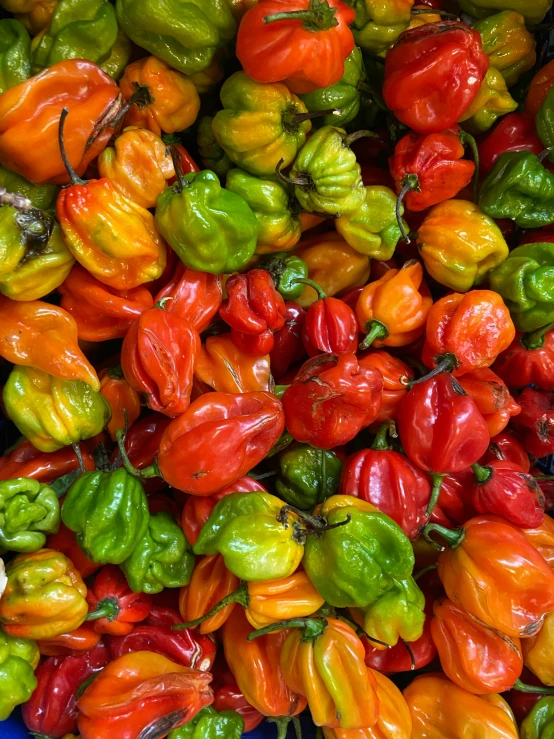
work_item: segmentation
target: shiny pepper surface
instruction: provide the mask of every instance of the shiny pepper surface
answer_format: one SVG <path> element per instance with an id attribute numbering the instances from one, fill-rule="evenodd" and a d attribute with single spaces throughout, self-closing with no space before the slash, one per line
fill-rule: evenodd
<path id="1" fill-rule="evenodd" d="M 522 75 L 534 66 L 536 58 L 536 42 L 531 33 L 526 28 L 524 16 L 515 10 L 504 10 L 481 20 L 474 24 L 482 39 L 484 53 L 489 57 L 491 65 L 501 73 L 509 87 L 515 84 Z"/>
<path id="2" fill-rule="evenodd" d="M 355 42 L 365 51 L 373 55 L 384 54 L 396 41 L 401 32 L 406 30 L 411 20 L 411 9 L 415 0 L 408 0 L 377 2 L 373 0 L 355 0 L 352 4 L 356 12 L 356 17 L 352 25 Z"/>
<path id="3" fill-rule="evenodd" d="M 511 113 L 517 109 L 517 102 L 513 99 L 508 91 L 506 82 L 500 72 L 491 65 L 486 73 L 476 98 L 459 120 L 468 132 L 476 134 L 489 130 L 498 117 Z"/>
<path id="4" fill-rule="evenodd" d="M 171 280 L 162 289 L 156 296 L 156 302 L 161 302 L 165 297 L 170 299 L 164 302 L 165 310 L 176 314 L 187 321 L 193 329 L 200 333 L 207 329 L 222 303 L 222 283 L 221 276 L 186 268 L 183 264 L 179 264 L 176 269 Z"/>
<path id="5" fill-rule="evenodd" d="M 11 636 L 35 639 L 51 638 L 75 629 L 82 624 L 89 608 L 85 599 L 87 590 L 81 577 L 67 557 L 59 552 L 48 549 L 42 549 L 36 552 L 28 554 L 21 554 L 11 561 L 6 569 L 8 581 L 0 602 L 0 621 L 5 632 Z"/>
<path id="6" fill-rule="evenodd" d="M 237 393 L 264 391 L 271 392 L 274 386 L 274 382 L 271 373 L 269 355 L 253 356 L 238 348 L 230 333 L 217 336 L 209 336 L 200 348 L 195 370 L 195 377 L 209 387 L 218 392 Z"/>
<path id="7" fill-rule="evenodd" d="M 498 158 L 504 153 L 518 151 L 529 151 L 539 156 L 544 147 L 536 132 L 535 121 L 533 117 L 527 113 L 516 113 L 507 114 L 479 144 L 480 166 L 481 172 L 485 175 L 491 171 Z"/>
<path id="8" fill-rule="evenodd" d="M 518 333 L 510 346 L 498 356 L 493 366 L 494 370 L 510 388 L 518 388 L 533 384 L 540 389 L 547 391 L 554 387 L 554 327 L 551 323 L 534 332 L 522 335 Z"/>
<path id="9" fill-rule="evenodd" d="M 4 18 L 0 22 L 0 94 L 31 77 L 30 54 L 30 38 L 23 24 L 16 20 Z"/>
<path id="10" fill-rule="evenodd" d="M 523 659 L 525 666 L 531 670 L 544 684 L 550 686 L 554 685 L 554 672 L 550 658 L 554 637 L 554 619 L 551 613 L 546 618 L 542 627 L 538 633 L 522 641 Z"/>
<path id="11" fill-rule="evenodd" d="M 51 209 L 55 204 L 56 198 L 59 191 L 59 186 L 55 185 L 35 185 L 20 175 L 0 165 L 0 184 L 5 187 L 8 192 L 15 193 L 29 199 L 34 208 L 43 209 Z"/>
<path id="12" fill-rule="evenodd" d="M 225 711 L 217 712 L 211 705 L 200 710 L 193 719 L 189 721 L 182 727 L 174 730 L 168 735 L 168 739 L 217 739 L 240 739 L 243 733 L 245 726 L 244 721 L 236 711 Z"/>
<path id="13" fill-rule="evenodd" d="M 521 412 L 513 424 L 517 432 L 520 436 L 525 449 L 528 453 L 540 458 L 548 455 L 554 452 L 554 393 L 542 391 L 529 387 L 525 387 L 518 397 L 518 401 L 521 407 Z"/>
<path id="14" fill-rule="evenodd" d="M 354 354 L 321 354 L 309 360 L 302 367 L 291 385 L 285 392 L 282 399 L 287 429 L 297 441 L 308 443 L 317 448 L 330 449 L 346 443 L 355 437 L 359 431 L 374 421 L 380 409 L 383 382 L 380 373 L 374 368 L 360 365 Z"/>
<path id="15" fill-rule="evenodd" d="M 302 338 L 305 349 L 310 358 L 324 353 L 346 354 L 356 352 L 358 341 L 358 325 L 356 316 L 353 310 L 344 301 L 331 297 L 325 297 L 312 304 L 307 310 L 302 333 Z"/>
<path id="16" fill-rule="evenodd" d="M 523 721 L 520 727 L 520 735 L 521 739 L 547 739 L 552 730 L 554 719 L 554 696 L 544 696 L 533 706 L 528 714 Z"/>
<path id="17" fill-rule="evenodd" d="M 29 700 L 37 685 L 37 681 L 33 671 L 37 668 L 40 656 L 38 649 L 33 641 L 27 639 L 10 636 L 0 629 L 0 721 L 6 720 L 16 706 Z"/>
<path id="18" fill-rule="evenodd" d="M 337 492 L 342 465 L 340 460 L 332 451 L 316 449 L 310 445 L 296 444 L 288 448 L 280 455 L 279 464 L 279 473 L 275 481 L 275 487 L 278 495 L 287 503 L 303 510 L 309 510 Z"/>
<path id="19" fill-rule="evenodd" d="M 509 9 L 517 12 L 524 16 L 525 22 L 528 24 L 541 23 L 551 6 L 550 0 L 507 0 L 460 0 L 459 4 L 463 11 L 476 18 L 484 18 L 490 16 L 497 10 L 502 10 Z"/>
<path id="20" fill-rule="evenodd" d="M 96 633 L 102 634 L 125 635 L 133 631 L 135 624 L 144 620 L 150 614 L 152 603 L 150 596 L 142 593 L 136 594 L 130 589 L 126 579 L 120 568 L 114 565 L 105 565 L 96 576 L 87 594 L 87 602 L 89 606 L 89 616 L 86 621 L 90 621 Z"/>
<path id="21" fill-rule="evenodd" d="M 116 434 L 119 429 L 125 429 L 126 424 L 131 427 L 141 414 L 141 405 L 140 396 L 129 384 L 124 377 L 120 366 L 101 371 L 101 393 L 108 402 L 112 410 L 112 416 L 107 426 L 112 441 L 116 441 Z"/>
<path id="22" fill-rule="evenodd" d="M 192 622 L 205 616 L 220 601 L 236 591 L 240 583 L 239 579 L 225 567 L 224 557 L 220 554 L 202 556 L 197 561 L 188 586 L 181 589 L 179 597 L 179 610 L 184 622 Z M 203 620 L 198 626 L 199 633 L 208 634 L 217 630 L 226 622 L 236 605 L 236 601 L 233 600 L 209 618 Z"/>
<path id="23" fill-rule="evenodd" d="M 474 401 L 486 423 L 491 437 L 495 437 L 503 431 L 512 417 L 516 416 L 521 412 L 521 408 L 511 395 L 504 382 L 490 368 L 483 368 L 466 373 L 460 377 L 459 381 L 462 388 Z"/>
<path id="24" fill-rule="evenodd" d="M 49 487 L 31 479 L 18 478 L 0 482 L 0 551 L 33 552 L 44 546 L 46 542 L 46 535 L 56 533 L 60 522 L 59 503 L 56 493 Z"/>
<path id="25" fill-rule="evenodd" d="M 383 350 L 378 350 L 361 357 L 360 362 L 361 366 L 370 366 L 379 370 L 383 377 L 383 391 L 381 408 L 375 421 L 382 422 L 388 419 L 395 420 L 400 402 L 407 392 L 407 385 L 414 377 L 412 369 L 404 362 Z"/>

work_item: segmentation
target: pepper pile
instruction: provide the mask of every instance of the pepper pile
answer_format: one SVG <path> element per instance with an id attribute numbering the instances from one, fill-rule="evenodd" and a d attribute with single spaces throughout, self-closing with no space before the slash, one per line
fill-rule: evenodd
<path id="1" fill-rule="evenodd" d="M 543 460 L 554 451 L 554 61 L 544 65 L 551 0 L 412 0 L 196 0 L 163 4 L 147 0 L 0 0 L 0 160 L 0 354 L 6 427 L 21 435 L 0 459 L 0 550 L 6 566 L 0 585 L 0 722 L 22 704 L 23 721 L 33 735 L 58 739 L 237 739 L 267 719 L 283 738 L 305 710 L 326 739 L 549 739 L 554 721 L 554 596 L 554 477 Z"/>

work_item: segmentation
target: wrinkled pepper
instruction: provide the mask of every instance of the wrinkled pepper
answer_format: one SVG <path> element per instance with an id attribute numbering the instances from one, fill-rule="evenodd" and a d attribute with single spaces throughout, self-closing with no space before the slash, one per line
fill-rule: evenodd
<path id="1" fill-rule="evenodd" d="M 372 0 L 368 2 L 364 0 L 354 0 L 350 3 L 357 13 L 353 25 L 353 33 L 355 41 L 363 50 L 373 55 L 382 55 L 395 44 L 400 34 L 408 28 L 411 20 L 411 10 L 415 0 L 401 0 L 397 2 L 389 0 L 379 3 Z"/>
<path id="2" fill-rule="evenodd" d="M 95 631 L 100 634 L 126 635 L 132 631 L 136 623 L 143 621 L 150 613 L 152 606 L 150 595 L 142 593 L 137 594 L 130 590 L 124 575 L 116 565 L 107 565 L 99 571 L 87 593 L 87 601 L 89 608 L 89 613 L 86 620 L 91 622 Z"/>
<path id="3" fill-rule="evenodd" d="M 478 147 L 481 172 L 486 175 L 490 172 L 500 155 L 507 152 L 529 151 L 536 155 L 540 154 L 544 148 L 541 141 L 536 132 L 535 121 L 529 114 L 516 112 L 504 116 L 488 135 L 481 139 Z"/>
<path id="4" fill-rule="evenodd" d="M 526 27 L 526 20 L 523 15 L 515 10 L 505 10 L 478 21 L 473 25 L 481 35 L 484 53 L 489 57 L 492 67 L 500 72 L 506 81 L 508 87 L 514 85 L 523 74 L 533 68 L 536 60 L 536 41 Z"/>
<path id="5" fill-rule="evenodd" d="M 305 353 L 301 337 L 302 330 L 305 317 L 305 312 L 300 306 L 292 302 L 285 302 L 285 324 L 283 328 L 274 334 L 274 348 L 270 355 L 270 365 L 273 376 L 278 379 L 282 377 L 293 364 L 305 358 Z"/>
<path id="6" fill-rule="evenodd" d="M 36 644 L 29 639 L 9 635 L 0 629 L 0 721 L 6 720 L 17 705 L 28 702 L 37 686 L 37 680 L 33 671 L 37 668 L 40 656 Z"/>
<path id="7" fill-rule="evenodd" d="M 466 111 L 458 120 L 469 133 L 477 134 L 489 130 L 498 118 L 517 110 L 518 103 L 512 98 L 507 88 L 507 84 L 501 73 L 491 65 L 486 73 L 478 93 L 474 100 Z"/>
<path id="8" fill-rule="evenodd" d="M 520 413 L 521 409 L 512 396 L 501 378 L 488 368 L 482 368 L 467 373 L 460 377 L 459 381 L 462 388 L 474 401 L 479 411 L 486 422 L 491 438 L 496 436 L 504 430 L 512 417 L 516 416 Z"/>
<path id="9" fill-rule="evenodd" d="M 169 734 L 167 739 L 217 739 L 240 739 L 244 730 L 245 725 L 243 720 L 238 713 L 231 711 L 225 711 L 217 712 L 211 705 L 200 710 L 195 717 L 180 728 L 172 730 Z"/>
<path id="10" fill-rule="evenodd" d="M 395 420 L 400 402 L 407 392 L 409 382 L 414 379 L 413 370 L 403 361 L 383 350 L 377 350 L 362 356 L 359 363 L 363 366 L 371 366 L 379 370 L 383 377 L 383 385 L 382 404 L 375 422 L 382 422 L 390 419 Z"/>
<path id="11" fill-rule="evenodd" d="M 125 428 L 126 422 L 130 427 L 138 418 L 141 411 L 140 397 L 124 378 L 121 366 L 116 366 L 109 369 L 102 370 L 100 374 L 100 391 L 107 401 L 112 411 L 112 416 L 106 428 L 113 442 L 116 440 L 116 431 Z"/>
<path id="12" fill-rule="evenodd" d="M 306 262 L 294 254 L 282 253 L 277 252 L 264 257 L 259 263 L 259 267 L 268 271 L 272 277 L 277 290 L 286 301 L 293 301 L 297 299 L 302 295 L 305 285 L 301 280 L 308 278 L 308 268 Z"/>
<path id="13" fill-rule="evenodd" d="M 223 290 L 221 276 L 186 268 L 183 264 L 178 264 L 172 278 L 160 291 L 156 297 L 156 302 L 160 302 L 165 298 L 170 298 L 164 304 L 165 310 L 176 314 L 181 318 L 186 319 L 192 328 L 200 333 L 206 330 L 217 313 L 222 301 L 222 294 Z"/>
<path id="14" fill-rule="evenodd" d="M 203 618 L 212 608 L 237 590 L 240 580 L 226 568 L 223 556 L 219 554 L 202 556 L 198 559 L 193 571 L 189 584 L 181 590 L 179 597 L 179 610 L 184 622 L 193 622 L 202 617 L 202 622 L 198 624 L 198 629 L 201 634 L 209 634 L 220 628 L 231 614 L 236 605 L 236 601 L 232 601 L 217 611 L 214 615 L 207 618 Z"/>
<path id="15" fill-rule="evenodd" d="M 518 388 L 533 384 L 539 389 L 547 391 L 554 387 L 554 325 L 550 323 L 535 331 L 524 335 L 518 333 L 511 345 L 498 356 L 493 366 L 494 370 L 510 388 Z"/>
<path id="16" fill-rule="evenodd" d="M 209 336 L 201 347 L 195 369 L 195 377 L 217 392 L 238 393 L 261 391 L 271 392 L 273 388 L 273 382 L 270 369 L 269 356 L 253 356 L 238 348 L 230 334 L 224 334 L 220 336 Z"/>
<path id="17" fill-rule="evenodd" d="M 305 444 L 295 444 L 284 451 L 279 458 L 279 473 L 275 480 L 275 488 L 278 495 L 287 503 L 303 510 L 310 510 L 315 506 L 323 502 L 329 497 L 337 493 L 341 474 L 342 463 L 335 453 L 329 450 L 324 451 Z"/>
<path id="18" fill-rule="evenodd" d="M 552 614 L 548 614 L 545 619 L 542 627 L 539 632 L 522 641 L 523 661 L 526 667 L 530 669 L 541 681 L 545 685 L 550 686 L 554 686 L 554 672 L 550 658 L 554 636 L 554 621 Z"/>
<path id="19" fill-rule="evenodd" d="M 46 542 L 46 535 L 56 533 L 60 522 L 60 507 L 56 493 L 51 488 L 32 479 L 18 478 L 0 482 L 0 551 L 33 552 L 43 547 Z"/>
<path id="20" fill-rule="evenodd" d="M 341 300 L 333 297 L 326 297 L 322 291 L 320 299 L 308 307 L 302 331 L 302 339 L 306 353 L 311 357 L 323 354 L 347 354 L 356 352 L 358 341 L 358 325 L 356 315 L 351 307 Z"/>
<path id="21" fill-rule="evenodd" d="M 29 35 L 22 23 L 17 20 L 5 18 L 0 21 L 0 94 L 28 79 L 31 75 L 31 56 Z"/>
<path id="22" fill-rule="evenodd" d="M 544 457 L 554 452 L 554 393 L 533 389 L 526 386 L 518 396 L 518 402 L 521 407 L 521 412 L 513 422 L 513 426 L 520 437 L 527 452 L 537 457 Z"/>

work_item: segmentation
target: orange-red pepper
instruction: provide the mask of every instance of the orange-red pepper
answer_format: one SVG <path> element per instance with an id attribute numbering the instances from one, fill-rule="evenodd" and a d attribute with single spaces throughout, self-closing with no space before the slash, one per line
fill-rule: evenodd
<path id="1" fill-rule="evenodd" d="M 542 67 L 538 71 L 532 79 L 530 83 L 525 101 L 525 112 L 535 117 L 549 93 L 550 89 L 554 86 L 554 59 Z"/>
<path id="2" fill-rule="evenodd" d="M 541 681 L 544 685 L 554 686 L 554 664 L 552 659 L 552 655 L 554 647 L 554 613 L 550 613 L 546 618 L 542 627 L 538 633 L 526 639 L 522 640 L 523 659 L 525 666 L 531 670 Z"/>
<path id="3" fill-rule="evenodd" d="M 501 433 L 507 426 L 511 417 L 516 416 L 521 412 L 521 408 L 514 399 L 502 379 L 486 366 L 469 372 L 460 377 L 459 383 L 465 391 L 473 400 L 487 424 L 491 438 Z"/>
<path id="4" fill-rule="evenodd" d="M 360 366 L 370 366 L 379 370 L 383 377 L 383 390 L 381 407 L 375 422 L 381 422 L 391 419 L 395 419 L 399 404 L 407 392 L 408 383 L 415 378 L 412 370 L 405 362 L 383 350 L 378 350 L 361 357 L 359 361 Z"/>
<path id="5" fill-rule="evenodd" d="M 271 372 L 269 355 L 259 356 L 253 356 L 238 348 L 229 333 L 217 336 L 208 337 L 200 349 L 195 370 L 196 377 L 212 389 L 219 392 L 239 393 L 259 391 L 272 391 L 274 384 Z"/>
<path id="6" fill-rule="evenodd" d="M 179 610 L 184 622 L 194 621 L 209 612 L 221 599 L 227 597 L 239 587 L 239 579 L 226 568 L 221 554 L 203 556 L 198 561 L 192 575 L 189 585 L 182 588 L 179 597 Z M 198 626 L 200 633 L 207 634 L 215 631 L 222 626 L 231 614 L 236 604 L 234 601 L 222 609 L 215 615 L 204 621 Z"/>
<path id="7" fill-rule="evenodd" d="M 206 330 L 217 313 L 222 301 L 223 292 L 221 276 L 189 269 L 179 262 L 170 281 L 164 286 L 156 296 L 156 303 L 165 298 L 171 298 L 164 303 L 166 310 L 174 313 L 187 320 L 194 329 L 200 333 Z"/>
<path id="8" fill-rule="evenodd" d="M 83 623 L 81 626 L 70 632 L 53 637 L 49 639 L 40 639 L 36 641 L 42 656 L 63 656 L 75 653 L 86 652 L 94 648 L 99 642 L 101 638 L 101 634 L 97 632 L 91 624 Z"/>
<path id="9" fill-rule="evenodd" d="M 523 535 L 543 557 L 550 567 L 554 569 L 554 519 L 545 515 L 543 522 L 539 527 L 532 529 L 522 529 Z"/>
<path id="10" fill-rule="evenodd" d="M 19 477 L 31 478 L 46 483 L 52 482 L 58 478 L 79 468 L 79 462 L 73 447 L 65 447 L 54 452 L 42 452 L 35 448 L 30 441 L 25 440 L 0 458 L 0 480 L 7 480 Z M 96 441 L 92 439 L 79 445 L 84 466 L 86 471 L 92 471 L 96 468 L 92 453 Z M 59 547 L 53 546 L 51 548 L 57 549 Z"/>
<path id="11" fill-rule="evenodd" d="M 126 425 L 131 426 L 139 417 L 141 410 L 140 395 L 127 383 L 120 365 L 109 369 L 104 369 L 100 374 L 100 391 L 110 405 L 112 412 L 111 418 L 106 428 L 112 438 L 115 442 L 117 429 L 125 429 Z"/>

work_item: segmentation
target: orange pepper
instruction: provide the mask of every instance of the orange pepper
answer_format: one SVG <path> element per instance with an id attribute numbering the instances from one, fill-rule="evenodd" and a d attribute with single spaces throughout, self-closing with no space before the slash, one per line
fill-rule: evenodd
<path id="1" fill-rule="evenodd" d="M 101 634 L 96 631 L 91 624 L 85 623 L 76 629 L 70 632 L 59 635 L 50 639 L 40 639 L 36 642 L 42 656 L 63 656 L 72 654 L 74 652 L 80 652 L 89 651 L 97 645 L 101 638 Z"/>
<path id="2" fill-rule="evenodd" d="M 522 532 L 525 537 L 544 558 L 551 568 L 554 568 L 554 519 L 545 515 L 542 525 L 534 529 L 523 529 Z"/>
<path id="3" fill-rule="evenodd" d="M 60 152 L 56 134 L 59 118 L 64 107 L 70 108 L 65 143 L 68 159 L 78 174 L 82 175 L 90 162 L 102 152 L 114 132 L 110 124 L 122 109 L 123 101 L 116 83 L 93 62 L 81 59 L 71 59 L 57 63 L 0 95 L 0 164 L 16 172 L 35 184 L 53 183 L 66 184 L 69 180 Z"/>
<path id="4" fill-rule="evenodd" d="M 203 556 L 198 561 L 192 575 L 189 585 L 181 588 L 179 599 L 179 610 L 184 622 L 194 621 L 209 612 L 221 599 L 227 597 L 239 587 L 239 579 L 226 568 L 221 554 Z M 199 626 L 200 634 L 208 634 L 220 628 L 230 616 L 236 604 L 234 601 L 225 607 L 212 617 L 202 622 Z"/>
<path id="5" fill-rule="evenodd" d="M 385 272 L 381 278 L 365 286 L 356 303 L 356 312 L 360 328 L 367 335 L 362 345 L 365 349 L 372 344 L 377 347 L 386 346 L 404 346 L 418 339 L 424 333 L 426 320 L 432 305 L 432 298 L 423 277 L 423 267 L 417 260 L 410 260 L 403 265 L 401 269 L 392 269 Z"/>
<path id="6" fill-rule="evenodd" d="M 40 301 L 18 302 L 0 295 L 0 356 L 13 364 L 34 367 L 60 379 L 69 380 L 81 380 L 91 386 L 95 391 L 99 390 L 100 384 L 96 372 L 82 352 L 78 344 L 78 332 L 75 320 L 62 308 Z"/>
<path id="7" fill-rule="evenodd" d="M 152 100 L 142 107 L 132 106 L 125 115 L 125 125 L 146 128 L 161 137 L 162 132 L 169 134 L 189 128 L 196 120 L 200 107 L 200 99 L 194 83 L 185 75 L 173 69 L 155 56 L 150 56 L 129 64 L 118 84 L 125 99 L 129 100 L 137 85 L 148 87 Z"/>
<path id="8" fill-rule="evenodd" d="M 554 647 L 554 613 L 550 613 L 546 618 L 542 627 L 538 633 L 526 639 L 522 640 L 523 658 L 525 666 L 529 669 L 540 679 L 543 684 L 550 686 L 554 686 L 554 662 L 552 658 Z"/>
<path id="9" fill-rule="evenodd" d="M 116 440 L 116 431 L 130 427 L 139 417 L 141 410 L 141 403 L 139 394 L 129 385 L 123 374 L 122 367 L 118 366 L 108 369 L 104 369 L 100 374 L 100 391 L 109 403 L 112 410 L 112 415 L 107 427 L 112 441 Z"/>
<path id="10" fill-rule="evenodd" d="M 506 701 L 497 694 L 478 696 L 468 692 L 455 684 L 442 674 L 434 673 L 417 677 L 404 691 L 404 696 L 408 704 L 413 724 L 412 739 L 465 739 L 469 737 L 473 739 L 518 739 L 518 731 L 514 717 Z"/>
<path id="11" fill-rule="evenodd" d="M 270 355 L 255 357 L 245 353 L 235 345 L 230 334 L 209 337 L 201 347 L 195 370 L 195 376 L 209 387 L 219 392 L 240 393 L 259 391 L 271 391 L 273 387 L 273 381 L 270 368 Z"/>
<path id="12" fill-rule="evenodd" d="M 34 36 L 48 27 L 57 6 L 59 0 L 19 0 L 2 0 L 2 8 L 14 14 L 15 18 L 23 24 L 32 36 Z"/>
<path id="13" fill-rule="evenodd" d="M 542 105 L 554 83 L 554 59 L 542 67 L 531 80 L 525 100 L 525 112 L 535 117 Z"/>
<path id="14" fill-rule="evenodd" d="M 502 432 L 508 424 L 511 417 L 516 416 L 521 412 L 521 408 L 511 395 L 504 381 L 489 368 L 485 367 L 465 373 L 460 379 L 459 383 L 465 391 L 475 402 L 479 411 L 485 420 L 487 424 L 491 438 Z"/>
<path id="15" fill-rule="evenodd" d="M 383 350 L 377 350 L 359 359 L 359 366 L 370 366 L 379 370 L 383 376 L 383 390 L 381 407 L 375 422 L 381 422 L 391 419 L 395 419 L 398 406 L 407 392 L 408 382 L 414 379 L 414 373 L 406 363 Z"/>
<path id="16" fill-rule="evenodd" d="M 172 158 L 166 145 L 159 136 L 146 129 L 131 127 L 124 130 L 115 140 L 113 147 L 106 148 L 98 158 L 98 170 L 100 177 L 109 179 L 119 192 L 134 203 L 144 208 L 154 208 L 159 195 L 166 189 L 168 180 L 175 175 Z"/>

